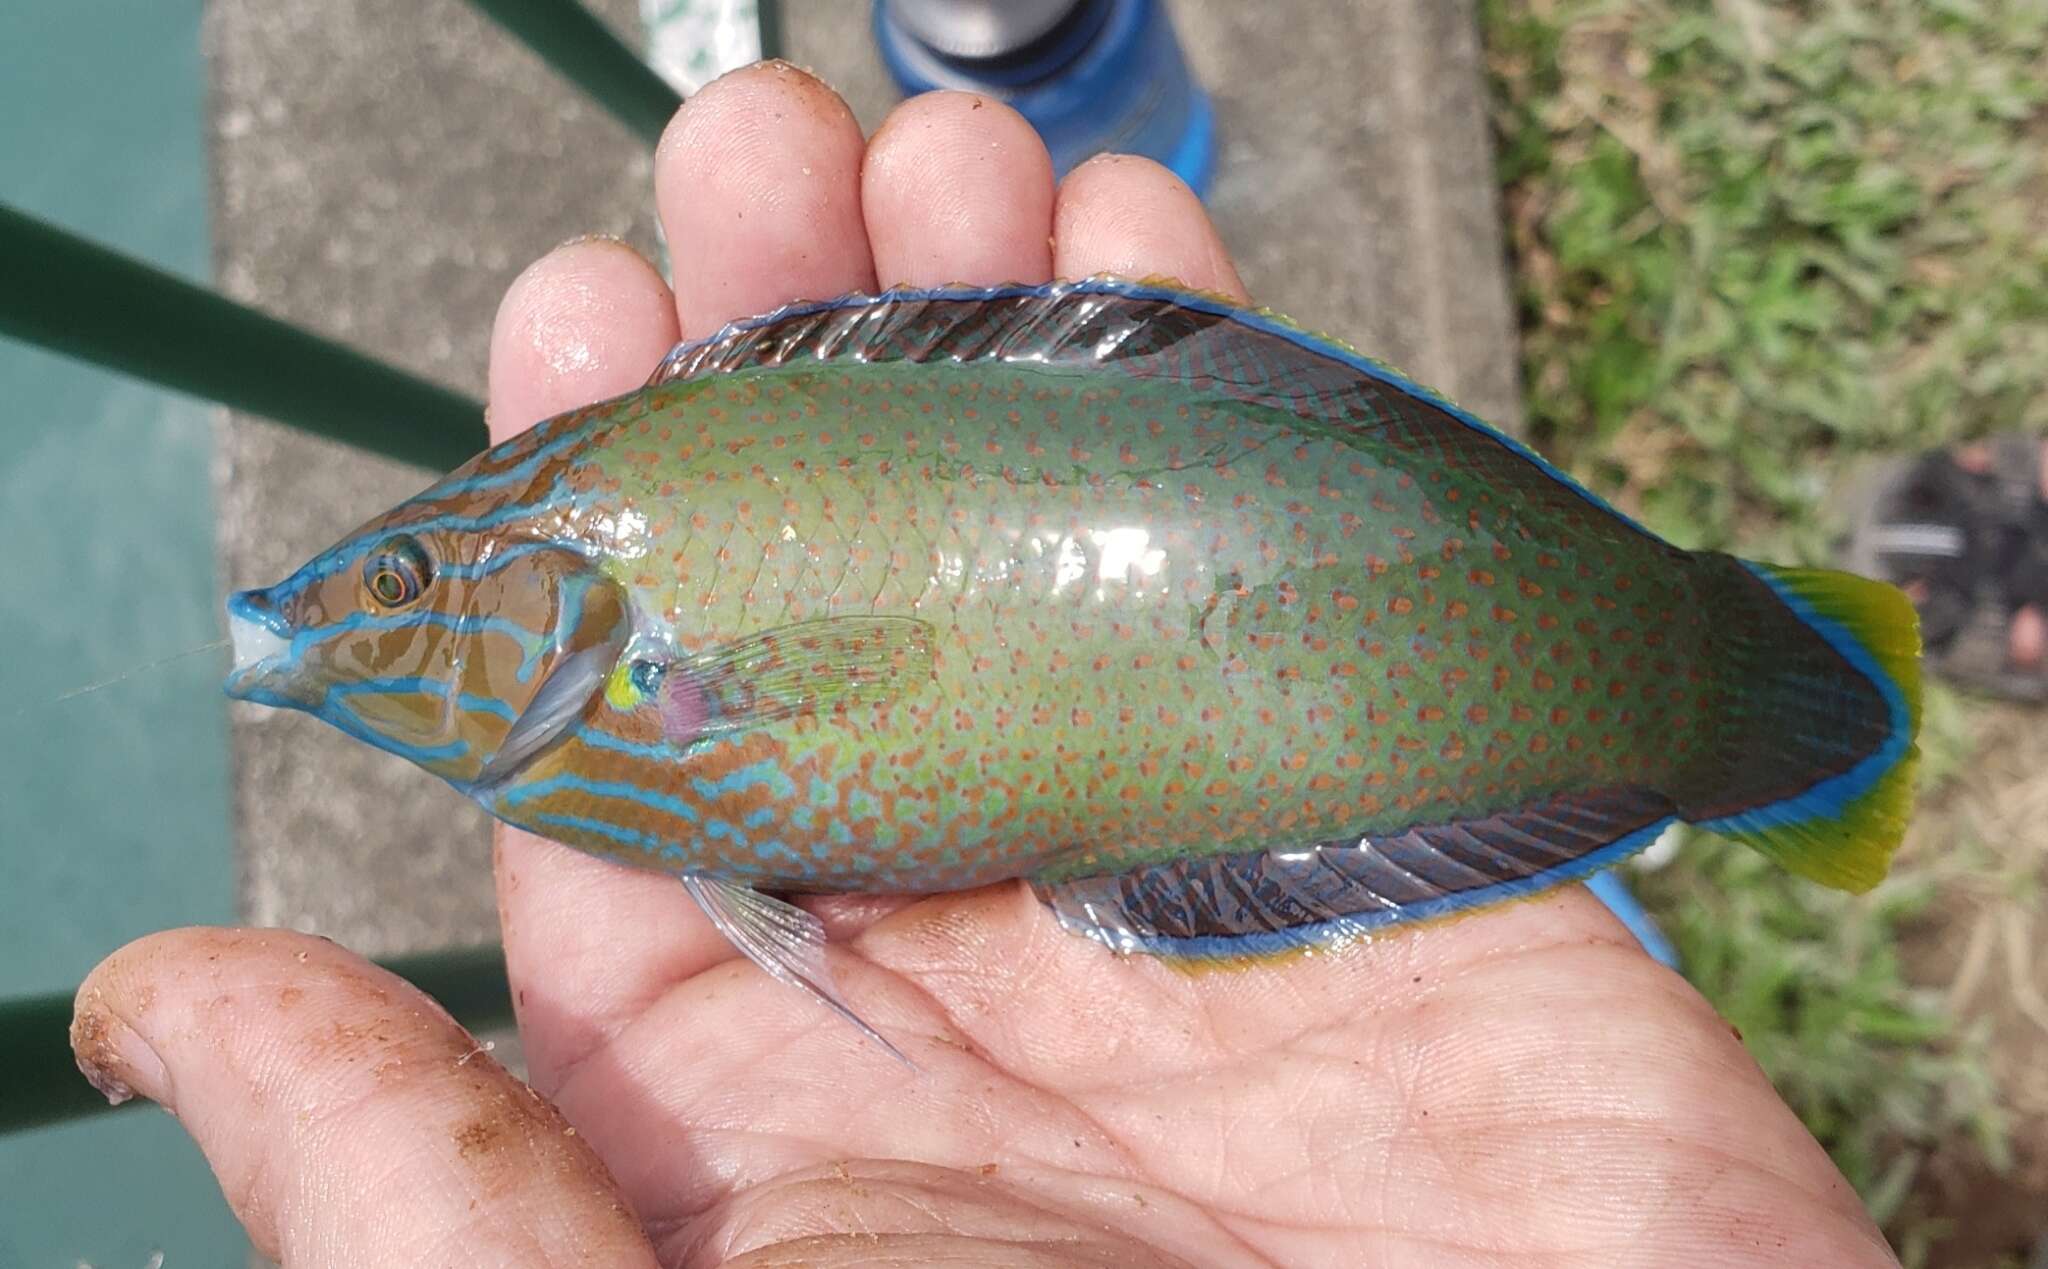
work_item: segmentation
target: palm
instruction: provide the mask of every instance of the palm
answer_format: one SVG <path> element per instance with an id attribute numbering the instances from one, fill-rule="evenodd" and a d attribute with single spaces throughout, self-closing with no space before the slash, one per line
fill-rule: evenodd
<path id="1" fill-rule="evenodd" d="M 531 988 L 524 1012 L 538 1080 L 607 1160 L 668 1264 L 705 1263 L 805 1235 L 817 1263 L 865 1263 L 877 1250 L 864 1231 L 921 1236 L 912 1259 L 987 1262 L 994 1242 L 1018 1264 L 1051 1250 L 1084 1263 L 1519 1264 L 1544 1256 L 1595 1263 L 1740 1263 L 1858 1264 L 1884 1255 L 1855 1199 L 1712 1012 L 1580 892 L 1383 939 L 1336 954 L 1192 975 L 1145 958 L 1122 960 L 1063 931 L 1021 886 L 916 902 L 867 927 L 835 954 L 835 970 L 857 1006 L 918 1063 L 913 1075 L 818 1006 L 730 958 L 671 980 L 603 1036 L 558 1049 L 562 995 Z"/>
<path id="2" fill-rule="evenodd" d="M 405 988 L 334 948 L 292 937 L 194 930 L 145 940 L 109 959 L 83 987 L 73 1040 L 90 1075 L 172 1104 L 202 1146 L 257 1243 L 293 1266 L 335 1264 L 873 1264 L 1883 1264 L 1890 1258 L 1846 1185 L 1702 999 L 1651 962 L 1581 890 L 1294 960 L 1193 974 L 1064 933 L 1021 883 L 919 901 L 824 901 L 841 991 L 919 1067 L 911 1073 L 817 1004 L 737 959 L 670 877 L 632 872 L 508 830 L 496 852 L 501 918 L 532 1088 L 561 1110 L 531 1098 Z M 514 283 L 492 337 L 491 420 L 501 438 L 549 414 L 635 387 L 673 342 L 789 300 L 902 283 L 1033 281 L 1103 271 L 1174 276 L 1194 287 L 1243 294 L 1200 205 L 1162 169 L 1133 160 L 1088 164 L 1055 190 L 1042 146 L 1007 109 L 963 97 L 924 98 L 901 108 L 870 146 L 831 90 L 784 66 L 732 75 L 696 97 L 670 129 L 656 164 L 658 202 L 675 256 L 673 289 L 625 247 L 589 242 L 557 250 Z"/>

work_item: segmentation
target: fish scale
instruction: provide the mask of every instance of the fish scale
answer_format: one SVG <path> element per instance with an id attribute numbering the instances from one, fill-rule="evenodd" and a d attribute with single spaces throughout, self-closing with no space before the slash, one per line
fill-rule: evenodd
<path id="1" fill-rule="evenodd" d="M 992 382 L 970 368 L 876 362 L 829 375 L 793 368 L 734 385 L 713 379 L 657 396 L 647 418 L 596 434 L 579 460 L 630 503 L 670 496 L 709 526 L 648 535 L 625 579 L 643 612 L 664 614 L 685 648 L 730 643 L 773 625 L 884 611 L 919 615 L 938 629 L 932 710 L 898 709 L 779 735 L 775 762 L 832 786 L 835 802 L 805 828 L 771 802 L 768 822 L 721 837 L 707 867 L 780 885 L 966 886 L 1007 875 L 1246 848 L 1283 833 L 1303 842 L 1397 830 L 1430 806 L 1451 817 L 1487 813 L 1563 786 L 1577 765 L 1627 770 L 1670 748 L 1644 742 L 1673 728 L 1667 701 L 1587 705 L 1618 679 L 1595 683 L 1604 644 L 1631 637 L 1636 615 L 1566 583 L 1538 596 L 1505 584 L 1516 546 L 1529 546 L 1510 512 L 1465 482 L 1417 480 L 1411 454 L 1327 436 L 1301 444 L 1288 419 L 1060 381 L 1056 372 L 1015 371 Z M 789 848 L 806 860 L 857 793 L 894 799 L 891 823 L 852 824 L 866 841 L 906 843 L 882 861 L 830 861 L 789 875 Z M 686 838 L 672 812 L 561 793 L 538 809 L 613 818 L 648 839 Z M 814 581 L 815 515 L 850 507 L 861 522 L 830 589 Z M 1331 470 L 1372 481 L 1366 520 L 1328 483 Z M 1527 648 L 1494 654 L 1502 628 L 1535 631 Z M 1488 698 L 1519 689 L 1495 726 Z M 1493 514 L 1449 515 L 1462 499 Z M 1576 632 L 1536 644 L 1539 627 Z M 724 444 L 720 428 L 754 440 Z"/>
<path id="2" fill-rule="evenodd" d="M 1587 874 L 1681 819 L 1751 844 L 1804 876 L 1857 889 L 1880 876 L 1909 811 L 1918 717 L 1917 637 L 1909 604 L 1893 589 L 1838 573 L 1755 564 L 1665 543 L 1508 438 L 1383 366 L 1269 315 L 1167 288 L 1103 279 L 1041 287 L 907 291 L 790 307 L 677 349 L 643 390 L 548 420 L 368 524 L 275 588 L 236 595 L 229 608 L 247 650 L 230 691 L 310 711 L 435 771 L 504 819 L 605 857 L 682 874 L 717 923 L 768 969 L 830 997 L 811 924 L 757 890 L 935 891 L 1028 877 L 1067 924 L 1120 949 L 1207 958 L 1328 945 L 1386 924 L 1460 911 Z"/>

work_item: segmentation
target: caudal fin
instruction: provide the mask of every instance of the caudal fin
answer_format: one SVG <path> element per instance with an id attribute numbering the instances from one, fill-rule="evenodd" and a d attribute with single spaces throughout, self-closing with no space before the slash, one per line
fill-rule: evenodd
<path id="1" fill-rule="evenodd" d="M 1825 647 L 1789 648 L 1780 640 L 1759 640 L 1737 651 L 1753 749 L 1744 765 L 1752 772 L 1766 773 L 1781 795 L 1695 822 L 1701 828 L 1752 846 L 1788 870 L 1830 887 L 1861 892 L 1881 881 L 1910 819 L 1915 793 L 1921 697 L 1918 618 L 1904 594 L 1892 586 L 1837 571 L 1791 568 L 1729 560 L 1763 584 Z"/>

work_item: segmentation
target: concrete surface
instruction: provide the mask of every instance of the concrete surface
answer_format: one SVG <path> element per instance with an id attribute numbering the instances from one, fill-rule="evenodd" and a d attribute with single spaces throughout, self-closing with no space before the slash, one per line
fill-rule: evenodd
<path id="1" fill-rule="evenodd" d="M 209 11 L 218 278 L 228 294 L 481 398 L 490 325 L 500 295 L 522 266 L 563 240 L 592 230 L 613 233 L 653 250 L 649 154 L 618 125 L 461 0 L 214 0 Z M 434 779 L 304 716 L 237 704 L 231 716 L 242 908 L 249 921 L 318 931 L 371 955 L 496 939 L 485 815 Z M 235 587 L 273 582 L 364 520 L 423 487 L 433 475 L 235 415 L 223 427 L 218 475 L 222 584 Z M 633 0 L 593 5 L 622 25 L 633 22 Z"/>
<path id="2" fill-rule="evenodd" d="M 233 295 L 480 396 L 489 323 L 499 295 L 519 268 L 560 239 L 601 229 L 651 247 L 647 156 L 622 130 L 457 0 L 215 0 L 211 9 L 219 275 Z M 1211 205 L 1257 299 L 1397 364 L 1507 427 L 1517 422 L 1513 348 L 1471 0 L 1276 0 L 1263 4 L 1179 3 L 1173 9 L 1192 67 L 1215 97 L 1223 148 Z M 494 937 L 484 818 L 433 779 L 299 716 L 238 707 L 233 719 L 244 912 L 250 920 L 320 931 L 371 954 Z M 235 586 L 270 582 L 358 522 L 421 486 L 428 476 L 237 417 L 227 424 L 219 476 L 223 580 Z M 834 82 L 871 129 L 894 99 L 867 36 L 868 4 L 854 0 L 789 0 L 783 25 L 788 54 Z M 630 0 L 595 5 L 619 25 L 631 21 Z"/>

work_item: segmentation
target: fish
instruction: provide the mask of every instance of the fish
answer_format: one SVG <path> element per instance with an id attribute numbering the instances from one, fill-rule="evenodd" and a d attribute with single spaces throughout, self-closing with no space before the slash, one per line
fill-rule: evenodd
<path id="1" fill-rule="evenodd" d="M 1388 366 L 1274 314 L 1166 283 L 1101 277 L 1042 285 L 900 289 L 790 305 L 675 348 L 641 389 L 542 421 L 347 535 L 282 582 L 229 597 L 233 698 L 303 711 L 436 775 L 505 822 L 621 864 L 671 873 L 741 952 L 863 1027 L 830 982 L 821 924 L 784 895 L 948 891 L 1024 878 L 1066 927 L 1119 953 L 1216 963 L 1337 948 L 1405 923 L 1451 916 L 1588 877 L 1682 822 L 1755 848 L 1797 876 L 1852 891 L 1880 881 L 1911 815 L 1920 707 L 1918 623 L 1896 588 L 1845 573 L 1760 563 L 1668 543 L 1520 443 Z"/>

